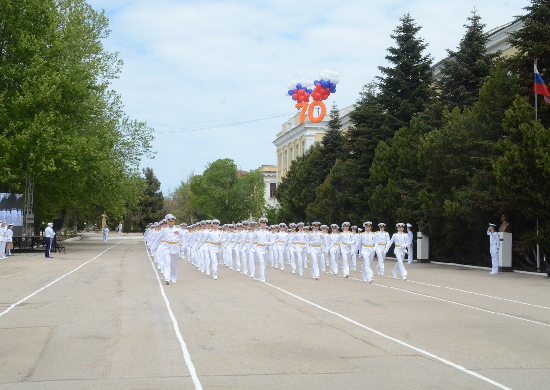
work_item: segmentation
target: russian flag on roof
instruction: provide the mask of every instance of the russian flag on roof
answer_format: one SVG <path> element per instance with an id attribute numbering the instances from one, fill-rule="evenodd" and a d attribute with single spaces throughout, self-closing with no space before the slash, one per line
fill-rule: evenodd
<path id="1" fill-rule="evenodd" d="M 538 71 L 536 64 L 534 66 L 534 92 L 537 94 L 543 95 L 546 103 L 550 103 L 550 92 L 544 81 Z"/>

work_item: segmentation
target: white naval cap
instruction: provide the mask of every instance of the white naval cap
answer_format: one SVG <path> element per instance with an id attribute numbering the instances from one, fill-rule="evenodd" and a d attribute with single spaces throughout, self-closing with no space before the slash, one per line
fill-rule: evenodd
<path id="1" fill-rule="evenodd" d="M 384 226 L 385 228 L 386 224 L 386 223 L 381 222 L 379 223 L 378 224 L 379 228 L 380 226 Z"/>
<path id="2" fill-rule="evenodd" d="M 489 227 L 490 226 L 496 227 L 496 225 L 492 223 L 489 223 Z"/>
<path id="3" fill-rule="evenodd" d="M 398 223 L 397 222 L 396 227 L 405 227 L 405 224 L 403 223 Z"/>
<path id="4" fill-rule="evenodd" d="M 269 220 L 265 217 L 260 217 L 262 218 L 259 218 L 258 222 L 261 223 L 267 223 L 268 221 Z"/>
<path id="5" fill-rule="evenodd" d="M 363 223 L 363 226 L 372 225 L 372 222 L 371 221 L 367 221 Z"/>
<path id="6" fill-rule="evenodd" d="M 164 219 L 167 220 L 175 220 L 176 218 L 175 216 L 171 214 L 167 214 Z"/>
<path id="7" fill-rule="evenodd" d="M 342 224 L 342 228 L 344 226 L 350 226 L 350 222 L 343 222 Z"/>

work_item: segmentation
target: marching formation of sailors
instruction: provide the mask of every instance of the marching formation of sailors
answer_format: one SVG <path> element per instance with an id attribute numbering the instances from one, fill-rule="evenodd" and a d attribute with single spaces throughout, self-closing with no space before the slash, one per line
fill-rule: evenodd
<path id="1" fill-rule="evenodd" d="M 363 257 L 362 280 L 369 283 L 373 282 L 372 260 L 377 256 L 377 275 L 384 276 L 384 262 L 386 255 L 393 245 L 397 261 L 391 272 L 395 279 L 400 275 L 403 280 L 407 280 L 407 272 L 404 265 L 406 253 L 409 253 L 408 262 L 412 263 L 412 224 L 396 223 L 397 232 L 391 236 L 385 231 L 386 223 L 378 223 L 379 230 L 374 232 L 370 221 L 364 222 L 362 230 L 344 221 L 341 229 L 336 223 L 329 226 L 313 221 L 311 229 L 302 222 L 267 226 L 268 218 L 260 218 L 258 222 L 248 221 L 220 226 L 220 220 L 208 220 L 188 226 L 184 223 L 176 226 L 173 214 L 168 214 L 163 221 L 148 225 L 145 234 L 145 241 L 152 254 L 157 267 L 164 276 L 166 285 L 177 281 L 179 257 L 186 259 L 197 267 L 199 271 L 218 279 L 218 264 L 222 262 L 229 268 L 253 278 L 257 275 L 261 283 L 266 281 L 265 268 L 268 263 L 274 268 L 284 271 L 286 265 L 290 266 L 291 272 L 302 276 L 305 269 L 309 268 L 308 261 L 311 260 L 311 276 L 317 281 L 323 271 L 337 276 L 341 266 L 342 276 L 348 278 L 351 271 L 357 270 L 357 256 Z"/>

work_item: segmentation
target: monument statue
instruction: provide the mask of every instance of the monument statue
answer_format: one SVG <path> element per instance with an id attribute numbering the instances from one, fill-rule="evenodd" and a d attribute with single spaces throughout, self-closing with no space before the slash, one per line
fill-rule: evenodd
<path id="1" fill-rule="evenodd" d="M 501 217 L 501 223 L 499 228 L 499 232 L 504 232 L 511 233 L 513 229 L 513 228 L 512 224 L 508 222 L 508 218 L 506 214 L 502 214 Z"/>

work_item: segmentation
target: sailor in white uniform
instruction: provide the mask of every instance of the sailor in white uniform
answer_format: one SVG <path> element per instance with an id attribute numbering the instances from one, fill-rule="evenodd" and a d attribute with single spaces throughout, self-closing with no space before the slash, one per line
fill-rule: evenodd
<path id="1" fill-rule="evenodd" d="M 364 258 L 362 274 L 363 280 L 369 283 L 372 283 L 373 277 L 373 273 L 371 268 L 371 264 L 375 254 L 375 234 L 372 230 L 372 221 L 367 221 L 363 223 L 365 231 L 359 235 L 360 239 L 359 239 L 361 246 L 361 256 Z"/>
<path id="2" fill-rule="evenodd" d="M 390 241 L 389 233 L 385 231 L 386 224 L 382 222 L 378 224 L 379 228 L 379 231 L 375 232 L 375 249 L 378 262 L 378 275 L 384 276 L 384 270 L 385 272 L 384 265 L 385 255 L 388 249 L 388 244 Z"/>
<path id="3" fill-rule="evenodd" d="M 175 283 L 178 275 L 178 264 L 180 248 L 180 242 L 183 235 L 181 227 L 175 227 L 175 216 L 171 214 L 166 214 L 165 219 L 167 225 L 161 229 L 157 238 L 158 246 L 157 251 L 161 251 L 159 255 L 164 257 L 164 261 L 161 263 L 166 284 Z"/>
<path id="4" fill-rule="evenodd" d="M 396 226 L 398 231 L 392 235 L 392 237 L 387 247 L 386 251 L 390 248 L 393 243 L 394 247 L 394 254 L 396 255 L 397 261 L 392 271 L 393 278 L 397 278 L 398 271 L 400 272 L 403 280 L 407 280 L 407 272 L 404 266 L 403 262 L 406 251 L 406 247 L 408 242 L 408 238 L 407 233 L 404 232 L 405 224 L 403 223 L 397 223 Z"/>

